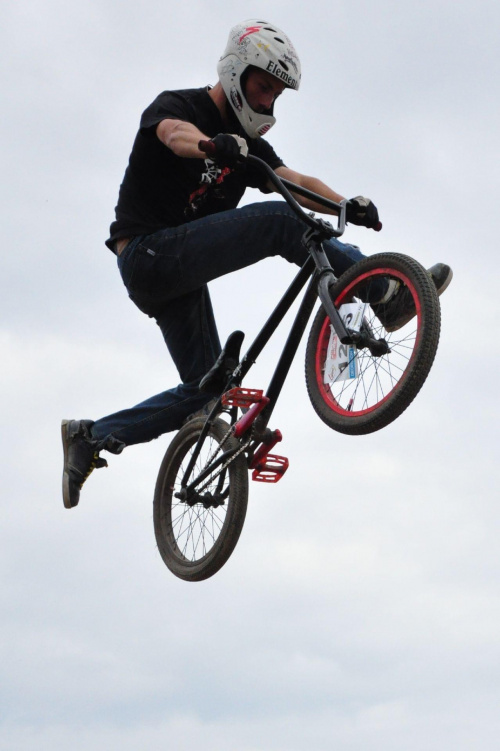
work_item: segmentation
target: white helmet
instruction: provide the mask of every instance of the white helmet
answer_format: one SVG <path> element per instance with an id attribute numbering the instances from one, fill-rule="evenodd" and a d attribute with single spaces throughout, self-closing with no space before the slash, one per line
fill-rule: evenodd
<path id="1" fill-rule="evenodd" d="M 301 72 L 300 62 L 294 47 L 290 40 L 279 28 L 262 20 L 249 20 L 236 25 L 230 32 L 227 46 L 217 66 L 219 78 L 227 98 L 247 135 L 253 139 L 265 134 L 277 122 L 271 112 L 262 114 L 255 112 L 249 105 L 245 97 L 242 84 L 242 76 L 249 66 L 255 66 L 273 75 L 288 87 L 297 90 L 300 84 Z"/>

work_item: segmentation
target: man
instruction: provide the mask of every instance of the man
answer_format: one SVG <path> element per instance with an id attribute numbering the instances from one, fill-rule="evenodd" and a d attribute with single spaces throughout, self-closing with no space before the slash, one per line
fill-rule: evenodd
<path id="1" fill-rule="evenodd" d="M 287 167 L 262 136 L 274 125 L 274 102 L 286 88 L 298 90 L 301 77 L 300 61 L 291 42 L 280 29 L 264 21 L 250 20 L 232 28 L 226 49 L 218 65 L 219 82 L 212 88 L 164 92 L 145 110 L 120 190 L 115 220 L 106 244 L 117 255 L 118 267 L 130 297 L 140 310 L 156 320 L 181 377 L 181 384 L 136 406 L 97 420 L 63 420 L 62 429 L 64 453 L 63 496 L 66 509 L 77 505 L 83 483 L 93 469 L 107 464 L 98 454 L 104 449 L 117 455 L 126 446 L 147 441 L 180 427 L 189 415 L 204 406 L 210 397 L 198 390 L 200 381 L 217 359 L 221 349 L 207 287 L 208 281 L 277 254 L 300 266 L 307 257 L 301 241 L 305 227 L 283 201 L 269 201 L 236 208 L 247 186 L 269 193 L 273 188 L 263 175 L 250 167 L 241 170 L 240 159 L 249 152 L 264 160 L 280 176 L 338 203 L 344 198 L 319 180 L 299 173 Z M 337 275 L 364 257 L 357 247 L 332 240 L 324 244 L 328 258 Z M 369 228 L 379 228 L 378 210 L 370 200 L 359 196 L 347 203 L 347 221 Z M 389 312 L 384 323 L 388 330 L 396 330 L 415 314 L 413 306 L 391 318 L 390 303 L 400 293 L 394 283 L 382 300 Z M 452 275 L 450 267 L 439 263 L 430 270 L 439 294 L 448 286 Z M 200 142 L 210 140 L 216 152 L 212 162 L 200 148 Z M 300 203 L 311 210 L 326 211 L 311 200 L 299 198 Z"/>

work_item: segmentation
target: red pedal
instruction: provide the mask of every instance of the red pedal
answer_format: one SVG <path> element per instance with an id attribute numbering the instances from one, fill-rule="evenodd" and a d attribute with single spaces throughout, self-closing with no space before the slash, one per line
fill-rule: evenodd
<path id="1" fill-rule="evenodd" d="M 233 429 L 233 434 L 238 438 L 242 436 L 253 424 L 257 417 L 269 403 L 269 397 L 262 396 L 260 400 L 252 405 L 234 426 Z"/>
<path id="2" fill-rule="evenodd" d="M 221 401 L 224 406 L 236 406 L 242 408 L 247 408 L 261 400 L 263 395 L 263 390 L 249 389 L 240 387 L 238 388 L 234 388 L 223 394 Z"/>
<path id="3" fill-rule="evenodd" d="M 254 481 L 270 483 L 275 483 L 280 480 L 288 468 L 289 464 L 289 460 L 285 457 L 276 455 L 268 454 L 265 459 L 265 461 L 260 463 L 254 470 L 252 474 L 252 480 Z"/>
<path id="4" fill-rule="evenodd" d="M 255 453 L 249 467 L 251 469 L 258 468 L 261 464 L 265 463 L 266 458 L 275 445 L 282 440 L 282 436 L 281 431 L 277 429 L 271 435 L 266 443 L 262 443 Z"/>

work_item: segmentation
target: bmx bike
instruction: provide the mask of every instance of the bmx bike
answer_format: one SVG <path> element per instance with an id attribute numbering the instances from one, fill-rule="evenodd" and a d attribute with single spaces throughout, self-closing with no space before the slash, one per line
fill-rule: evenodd
<path id="1" fill-rule="evenodd" d="M 246 158 L 266 172 L 270 181 L 304 223 L 303 241 L 309 256 L 246 353 L 239 358 L 244 335 L 241 331 L 232 332 L 218 359 L 200 383 L 200 389 L 213 397 L 207 414 L 189 419 L 171 441 L 160 467 L 154 495 L 154 529 L 159 552 L 170 571 L 182 580 L 199 581 L 212 576 L 227 562 L 238 541 L 244 523 L 248 501 L 249 473 L 255 482 L 274 483 L 281 480 L 288 467 L 288 460 L 272 451 L 283 438 L 279 430 L 267 427 L 318 297 L 321 304 L 310 329 L 305 355 L 305 375 L 308 394 L 317 415 L 331 428 L 347 435 L 363 435 L 382 429 L 400 416 L 418 394 L 434 361 L 440 335 L 440 307 L 436 289 L 426 270 L 415 259 L 396 253 L 376 254 L 359 262 L 337 278 L 329 264 L 322 243 L 328 238 L 341 236 L 345 228 L 345 201 L 337 204 L 278 177 L 266 163 L 253 156 Z M 242 387 L 246 375 L 305 286 L 303 297 L 267 390 Z M 416 316 L 399 330 L 388 332 L 384 326 L 384 304 L 370 301 L 381 299 L 380 289 L 391 280 L 405 287 L 413 302 Z M 309 198 L 337 212 L 337 227 L 303 210 L 290 191 Z"/>

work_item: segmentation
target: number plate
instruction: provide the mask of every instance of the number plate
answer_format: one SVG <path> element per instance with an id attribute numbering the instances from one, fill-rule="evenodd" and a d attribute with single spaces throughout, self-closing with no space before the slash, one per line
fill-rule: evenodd
<path id="1" fill-rule="evenodd" d="M 330 334 L 326 356 L 323 380 L 325 384 L 358 378 L 357 348 L 354 344 L 348 345 L 341 343 L 332 325 L 330 325 Z M 363 319 L 366 304 L 362 302 L 343 304 L 339 309 L 339 314 L 347 329 L 355 332 L 359 332 Z"/>

